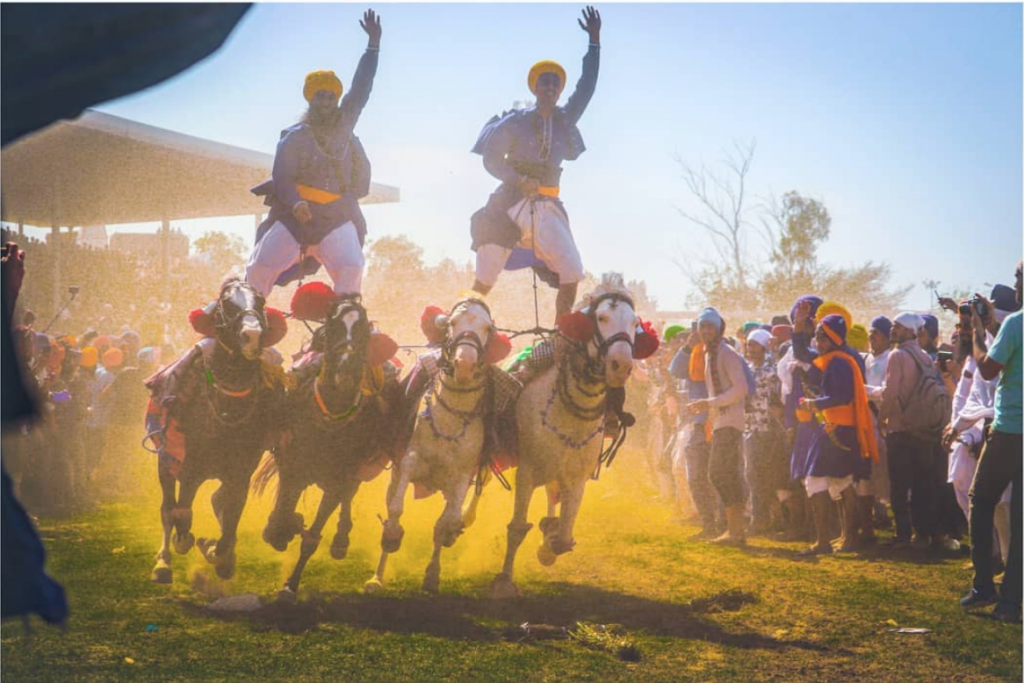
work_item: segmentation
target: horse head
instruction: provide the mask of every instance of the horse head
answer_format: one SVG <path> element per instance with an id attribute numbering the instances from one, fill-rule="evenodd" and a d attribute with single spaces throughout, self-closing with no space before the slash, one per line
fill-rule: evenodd
<path id="1" fill-rule="evenodd" d="M 427 307 L 420 324 L 431 341 L 442 345 L 444 362 L 450 366 L 457 385 L 464 386 L 480 378 L 485 365 L 499 362 L 511 351 L 511 344 L 506 336 L 496 331 L 490 309 L 481 299 L 467 298 L 459 301 L 448 314 L 435 307 Z"/>
<path id="2" fill-rule="evenodd" d="M 577 309 L 560 317 L 558 326 L 563 335 L 573 341 L 585 344 L 588 360 L 596 366 L 610 387 L 622 387 L 631 375 L 634 360 L 649 357 L 657 347 L 657 336 L 649 324 L 643 322 L 636 313 L 633 298 L 623 282 L 621 274 L 611 273 L 603 276 L 600 284 L 594 291 L 584 298 Z"/>
<path id="3" fill-rule="evenodd" d="M 220 294 L 213 311 L 213 319 L 217 339 L 232 352 L 240 352 L 246 360 L 253 361 L 260 357 L 263 347 L 267 342 L 266 336 L 270 328 L 264 298 L 255 288 L 238 278 L 229 278 L 222 286 Z"/>
<path id="4" fill-rule="evenodd" d="M 335 300 L 331 305 L 323 328 L 324 362 L 335 386 L 354 385 L 359 382 L 366 359 L 371 332 L 371 326 L 366 310 L 362 305 L 358 295 L 345 295 Z"/>

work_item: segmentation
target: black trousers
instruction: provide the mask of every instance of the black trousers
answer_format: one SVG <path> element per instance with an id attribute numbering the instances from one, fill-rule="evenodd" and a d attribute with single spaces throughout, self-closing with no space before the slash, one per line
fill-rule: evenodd
<path id="1" fill-rule="evenodd" d="M 714 431 L 712 436 L 711 453 L 709 464 L 709 476 L 723 503 L 727 507 L 745 504 L 744 485 L 741 468 L 742 456 L 742 435 L 739 430 L 731 427 L 724 427 Z"/>
<path id="2" fill-rule="evenodd" d="M 1021 434 L 1012 434 L 993 430 L 989 434 L 982 449 L 970 494 L 970 517 L 971 555 L 974 571 L 973 587 L 980 593 L 993 593 L 992 555 L 993 521 L 994 511 L 1008 484 L 1013 484 L 1011 500 L 1011 522 L 1009 555 L 1003 581 L 1001 599 L 1020 608 L 1022 596 L 1022 547 L 1021 543 L 1022 521 L 1022 450 L 1024 439 Z"/>
<path id="3" fill-rule="evenodd" d="M 931 440 L 905 432 L 890 433 L 886 438 L 890 484 L 890 499 L 896 523 L 896 539 L 909 540 L 912 528 L 919 536 L 930 536 L 938 532 L 937 495 L 937 447 Z"/>

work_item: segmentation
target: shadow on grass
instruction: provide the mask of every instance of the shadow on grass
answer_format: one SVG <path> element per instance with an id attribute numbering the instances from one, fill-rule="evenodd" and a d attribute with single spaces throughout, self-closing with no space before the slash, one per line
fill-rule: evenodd
<path id="1" fill-rule="evenodd" d="M 894 549 L 887 544 L 873 543 L 864 545 L 856 551 L 825 555 L 799 555 L 800 551 L 804 550 L 809 544 L 802 544 L 796 548 L 773 546 L 757 546 L 748 544 L 740 549 L 747 555 L 787 560 L 795 562 L 815 564 L 823 560 L 832 559 L 846 561 L 857 561 L 878 562 L 896 564 L 933 565 L 960 558 L 969 558 L 969 555 L 957 552 L 912 549 L 908 548 Z"/>
<path id="2" fill-rule="evenodd" d="M 754 594 L 732 590 L 695 600 L 687 604 L 671 604 L 576 584 L 556 583 L 547 585 L 553 592 L 505 600 L 448 595 L 365 596 L 360 594 L 312 597 L 293 605 L 276 601 L 248 614 L 216 614 L 195 603 L 183 601 L 185 611 L 196 616 L 249 622 L 255 630 L 300 634 L 325 623 L 343 624 L 357 628 L 400 634 L 420 633 L 443 638 L 477 641 L 498 641 L 509 632 L 509 628 L 525 622 L 568 627 L 579 621 L 619 624 L 628 631 L 642 631 L 649 635 L 701 640 L 739 648 L 775 650 L 789 648 L 821 651 L 829 648 L 803 640 L 778 640 L 755 632 L 731 630 L 706 617 L 711 614 L 737 611 L 758 601 Z"/>

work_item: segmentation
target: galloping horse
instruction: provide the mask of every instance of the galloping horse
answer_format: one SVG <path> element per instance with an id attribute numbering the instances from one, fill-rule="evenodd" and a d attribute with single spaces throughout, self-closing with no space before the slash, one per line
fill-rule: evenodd
<path id="1" fill-rule="evenodd" d="M 587 481 L 600 465 L 607 406 L 607 388 L 623 387 L 631 372 L 634 358 L 653 352 L 657 343 L 635 313 L 633 301 L 619 274 L 604 275 L 600 285 L 571 313 L 560 318 L 559 325 L 563 338 L 556 346 L 554 364 L 525 386 L 516 403 L 518 438 L 518 467 L 516 475 L 514 513 L 508 528 L 506 554 L 503 569 L 492 582 L 494 597 L 508 597 L 520 594 L 512 579 L 516 552 L 532 525 L 527 522 L 529 504 L 536 486 L 546 485 L 548 498 L 547 515 L 539 524 L 544 540 L 538 551 L 538 559 L 546 566 L 553 564 L 558 555 L 571 551 L 575 543 L 572 533 Z M 634 343 L 641 341 L 638 326 L 643 336 L 643 352 L 634 354 Z M 560 503 L 559 517 L 555 509 Z"/>
<path id="2" fill-rule="evenodd" d="M 388 362 L 397 350 L 397 344 L 384 334 L 374 331 L 358 296 L 335 296 L 323 283 L 310 283 L 299 289 L 292 301 L 292 317 L 324 321 L 313 336 L 311 360 L 292 370 L 298 387 L 289 393 L 285 412 L 290 436 L 262 463 L 253 480 L 252 489 L 260 494 L 276 473 L 280 477 L 275 503 L 263 533 L 263 539 L 278 551 L 284 551 L 295 535 L 302 535 L 298 563 L 277 597 L 294 603 L 304 567 L 319 546 L 322 530 L 335 510 L 341 505 L 337 531 L 330 546 L 330 554 L 337 561 L 346 557 L 352 525 L 351 504 L 362 481 L 369 481 L 382 471 L 390 457 L 400 413 L 401 395 L 396 368 Z M 314 520 L 308 530 L 303 528 L 304 520 L 295 510 L 301 492 L 314 483 L 324 492 Z"/>
<path id="3" fill-rule="evenodd" d="M 434 550 L 423 581 L 423 590 L 438 592 L 440 579 L 440 558 L 443 547 L 451 547 L 469 522 L 463 515 L 462 507 L 473 479 L 480 474 L 486 431 L 492 417 L 513 401 L 519 390 L 518 383 L 494 365 L 512 350 L 508 339 L 495 331 L 490 311 L 482 300 L 470 298 L 456 304 L 449 315 L 433 307 L 427 308 L 423 322 L 428 338 L 442 345 L 441 351 L 423 355 L 404 383 L 407 409 L 416 412 L 407 451 L 396 461 L 387 493 L 387 515 L 381 541 L 382 550 L 375 575 L 363 587 L 367 593 L 381 589 L 388 555 L 399 550 L 404 531 L 400 524 L 406 490 L 411 483 L 425 490 L 441 490 L 447 503 L 435 525 L 433 534 Z"/>
<path id="4" fill-rule="evenodd" d="M 147 440 L 152 440 L 159 452 L 158 471 L 163 497 L 161 508 L 163 540 L 151 578 L 160 584 L 172 581 L 170 542 L 178 553 L 185 555 L 196 541 L 191 531 L 193 501 L 201 483 L 216 478 L 222 483 L 210 499 L 222 533 L 218 540 L 200 538 L 197 546 L 222 579 L 234 575 L 237 526 L 247 499 L 249 480 L 277 426 L 275 418 L 284 398 L 283 374 L 278 367 L 262 359 L 265 349 L 281 340 L 288 328 L 281 312 L 265 307 L 264 298 L 252 287 L 235 277 L 224 281 L 217 301 L 205 309 L 192 311 L 189 322 L 205 337 L 187 352 L 145 382 L 152 394 L 147 417 Z"/>

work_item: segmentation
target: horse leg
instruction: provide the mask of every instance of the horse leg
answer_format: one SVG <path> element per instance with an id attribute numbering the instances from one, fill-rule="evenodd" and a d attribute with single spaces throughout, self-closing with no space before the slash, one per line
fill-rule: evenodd
<path id="1" fill-rule="evenodd" d="M 388 518 L 384 524 L 381 542 L 381 552 L 374 576 L 364 584 L 364 593 L 375 593 L 383 588 L 383 579 L 389 554 L 399 549 L 403 532 L 398 522 L 403 510 L 405 492 L 409 484 L 411 462 L 415 456 L 410 452 L 392 472 L 392 477 L 388 489 L 386 497 L 388 509 Z M 397 525 L 397 532 L 393 529 Z"/>
<path id="2" fill-rule="evenodd" d="M 172 583 L 172 576 L 170 546 L 170 538 L 173 525 L 172 511 L 174 507 L 176 495 L 176 482 L 168 469 L 158 463 L 158 474 L 162 495 L 160 512 L 162 528 L 162 543 L 156 557 L 156 563 L 152 572 L 152 580 L 157 583 Z"/>
<path id="3" fill-rule="evenodd" d="M 285 583 L 284 587 L 278 594 L 278 599 L 292 603 L 296 602 L 299 585 L 304 568 L 317 549 L 322 538 L 321 533 L 327 521 L 341 501 L 341 494 L 334 489 L 325 491 L 321 500 L 313 523 L 309 529 L 302 534 L 299 559 L 292 573 Z"/>
<path id="4" fill-rule="evenodd" d="M 295 510 L 303 488 L 299 483 L 279 472 L 279 478 L 278 487 L 275 498 L 275 504 L 262 533 L 262 539 L 278 552 L 284 552 L 293 538 L 303 530 L 304 522 L 302 515 Z"/>
<path id="5" fill-rule="evenodd" d="M 195 542 L 195 537 L 191 532 L 191 528 L 193 519 L 192 506 L 199 487 L 202 482 L 189 477 L 185 477 L 180 480 L 178 487 L 177 503 L 171 511 L 171 516 L 174 527 L 171 540 L 175 551 L 180 554 L 187 554 Z"/>
<path id="6" fill-rule="evenodd" d="M 215 541 L 208 539 L 200 539 L 196 542 L 207 561 L 215 565 L 216 574 L 223 579 L 230 579 L 234 575 L 236 558 L 235 550 L 237 527 L 247 499 L 248 491 L 248 481 L 243 479 L 239 482 L 223 482 L 213 497 L 214 507 L 221 529 L 221 537 Z"/>
<path id="7" fill-rule="evenodd" d="M 465 507 L 462 516 L 462 525 L 464 529 L 470 527 L 475 521 L 477 513 L 477 508 L 481 497 L 483 489 L 488 483 L 492 476 L 490 469 L 485 469 L 482 476 L 482 483 L 478 489 L 475 487 L 474 493 L 470 501 L 469 505 Z"/>
<path id="8" fill-rule="evenodd" d="M 491 585 L 493 598 L 505 598 L 519 596 L 520 592 L 513 580 L 513 573 L 515 557 L 519 547 L 532 527 L 527 520 L 530 501 L 533 495 L 534 487 L 532 472 L 527 464 L 522 464 L 517 468 L 513 517 L 507 528 L 506 553 L 502 570 L 494 579 Z"/>
<path id="9" fill-rule="evenodd" d="M 341 560 L 346 557 L 349 544 L 349 534 L 353 526 L 351 514 L 352 510 L 352 501 L 360 485 L 358 478 L 343 483 L 340 495 L 341 509 L 336 533 L 330 547 L 330 553 L 333 559 Z"/>
<path id="10" fill-rule="evenodd" d="M 422 587 L 424 591 L 435 593 L 439 592 L 440 574 L 440 558 L 443 547 L 452 547 L 463 530 L 463 526 L 461 510 L 470 485 L 470 479 L 463 482 L 457 482 L 450 496 L 446 496 L 446 507 L 434 527 L 433 540 L 434 547 L 431 560 L 426 570 Z"/>
<path id="11" fill-rule="evenodd" d="M 542 544 L 538 547 L 537 554 L 538 561 L 544 566 L 550 566 L 555 563 L 557 556 L 552 549 L 551 543 L 558 533 L 560 526 L 560 521 L 557 515 L 557 510 L 559 503 L 555 501 L 559 496 L 559 486 L 550 484 L 546 486 L 547 508 L 547 515 L 539 522 L 538 527 L 542 534 Z"/>
<path id="12" fill-rule="evenodd" d="M 576 518 L 580 508 L 585 487 L 586 479 L 574 483 L 569 487 L 563 489 L 560 515 L 557 532 L 546 538 L 545 543 L 556 556 L 569 552 L 573 549 L 575 542 L 572 535 Z"/>
<path id="13" fill-rule="evenodd" d="M 388 515 L 382 534 L 381 545 L 386 552 L 393 553 L 399 550 L 404 532 L 400 524 L 400 518 L 404 511 L 404 501 L 406 491 L 411 481 L 411 476 L 418 463 L 417 455 L 410 451 L 401 463 L 393 491 L 389 490 L 387 503 L 388 509 Z"/>

